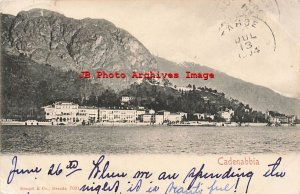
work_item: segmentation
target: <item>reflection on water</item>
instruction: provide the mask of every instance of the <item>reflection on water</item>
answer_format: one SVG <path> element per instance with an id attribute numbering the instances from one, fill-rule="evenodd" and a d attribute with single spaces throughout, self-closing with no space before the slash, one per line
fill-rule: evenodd
<path id="1" fill-rule="evenodd" d="M 300 130 L 299 126 L 295 127 L 211 127 L 155 127 L 151 126 L 143 127 L 112 127 L 78 126 L 73 127 L 60 126 L 2 126 L 1 133 L 1 152 L 6 153 L 49 153 L 53 154 L 70 153 L 95 153 L 112 153 L 116 154 L 137 153 L 143 154 L 148 153 L 154 154 L 189 153 L 202 155 L 203 154 L 235 154 L 272 153 L 279 153 L 298 152 L 300 143 Z"/>

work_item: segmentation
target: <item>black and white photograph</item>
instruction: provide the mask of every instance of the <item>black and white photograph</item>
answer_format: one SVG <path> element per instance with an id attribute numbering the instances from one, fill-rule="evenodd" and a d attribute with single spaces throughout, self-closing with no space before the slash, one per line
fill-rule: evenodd
<path id="1" fill-rule="evenodd" d="M 116 156 L 144 155 L 145 157 L 154 155 L 199 156 L 208 156 L 217 157 L 219 165 L 225 165 L 228 161 L 225 156 L 240 155 L 250 158 L 236 161 L 238 165 L 251 161 L 255 164 L 259 163 L 258 156 L 269 155 L 299 155 L 300 137 L 300 44 L 300 11 L 300 2 L 296 0 L 197 0 L 187 1 L 177 0 L 137 1 L 133 0 L 93 1 L 36 0 L 12 1 L 2 0 L 0 4 L 1 36 L 1 110 L 0 151 L 3 156 L 25 155 L 30 156 L 72 155 L 105 154 Z M 280 165 L 281 157 L 275 164 Z M 299 190 L 298 184 L 293 191 Z M 156 193 L 173 193 L 169 191 Z M 16 158 L 11 161 L 16 164 Z"/>

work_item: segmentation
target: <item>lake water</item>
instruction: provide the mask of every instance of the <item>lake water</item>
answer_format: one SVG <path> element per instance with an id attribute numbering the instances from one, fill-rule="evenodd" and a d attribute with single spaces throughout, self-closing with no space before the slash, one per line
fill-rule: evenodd
<path id="1" fill-rule="evenodd" d="M 102 153 L 125 154 L 132 153 L 145 154 L 149 153 L 154 154 L 175 154 L 179 153 L 204 155 L 205 154 L 244 154 L 267 153 L 278 153 L 282 154 L 292 152 L 299 152 L 300 138 L 300 127 L 202 127 L 148 126 L 122 127 L 70 126 L 2 126 L 1 131 L 1 153 L 27 153 L 72 154 Z"/>

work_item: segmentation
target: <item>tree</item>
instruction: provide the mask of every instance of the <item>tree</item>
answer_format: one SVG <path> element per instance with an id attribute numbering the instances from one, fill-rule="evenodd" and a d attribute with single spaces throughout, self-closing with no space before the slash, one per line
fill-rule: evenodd
<path id="1" fill-rule="evenodd" d="M 194 84 L 193 86 L 193 91 L 197 90 L 196 89 L 196 86 Z"/>
<path id="2" fill-rule="evenodd" d="M 163 79 L 163 85 L 166 87 L 172 86 L 172 84 L 168 79 L 164 78 Z"/>

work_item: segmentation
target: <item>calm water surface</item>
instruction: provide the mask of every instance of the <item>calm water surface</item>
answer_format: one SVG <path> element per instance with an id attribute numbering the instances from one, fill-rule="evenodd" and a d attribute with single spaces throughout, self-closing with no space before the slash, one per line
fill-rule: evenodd
<path id="1" fill-rule="evenodd" d="M 155 127 L 151 126 L 121 127 L 73 126 L 68 127 L 64 126 L 2 126 L 1 131 L 1 152 L 6 153 L 48 153 L 52 154 L 71 153 L 81 154 L 86 153 L 111 153 L 115 154 L 138 153 L 144 154 L 148 153 L 155 154 L 187 153 L 194 154 L 243 154 L 266 153 L 280 153 L 299 152 L 300 138 L 300 127 L 221 127 Z"/>

